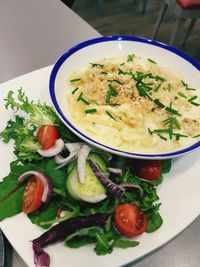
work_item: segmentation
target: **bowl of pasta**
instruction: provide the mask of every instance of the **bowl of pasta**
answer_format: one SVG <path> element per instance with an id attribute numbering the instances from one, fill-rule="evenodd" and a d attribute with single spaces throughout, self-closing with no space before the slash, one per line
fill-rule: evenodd
<path id="1" fill-rule="evenodd" d="M 159 42 L 143 38 L 131 36 L 108 36 L 89 40 L 75 46 L 66 51 L 57 61 L 53 67 L 50 77 L 50 96 L 54 107 L 58 115 L 69 129 L 79 137 L 93 146 L 108 152 L 128 157 L 147 159 L 159 159 L 176 157 L 190 152 L 200 147 L 200 93 L 199 89 L 200 79 L 200 64 L 179 50 Z"/>

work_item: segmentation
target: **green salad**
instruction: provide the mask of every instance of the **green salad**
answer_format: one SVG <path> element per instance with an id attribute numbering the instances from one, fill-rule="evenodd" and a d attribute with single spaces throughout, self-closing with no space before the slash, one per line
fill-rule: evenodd
<path id="1" fill-rule="evenodd" d="M 82 141 L 66 127 L 56 114 L 53 108 L 44 103 L 30 101 L 21 88 L 15 98 L 12 90 L 8 93 L 5 103 L 5 108 L 13 110 L 13 117 L 7 123 L 4 130 L 0 134 L 0 139 L 5 143 L 14 140 L 14 146 L 13 151 L 16 156 L 15 160 L 10 163 L 10 172 L 5 178 L 1 177 L 0 188 L 0 221 L 22 212 L 26 214 L 32 223 L 44 229 L 44 233 L 32 241 L 34 259 L 36 266 L 50 266 L 50 257 L 43 248 L 58 241 L 63 241 L 66 246 L 72 248 L 79 248 L 89 244 L 97 255 L 104 255 L 110 253 L 117 247 L 123 249 L 138 246 L 139 242 L 135 237 L 144 233 L 151 233 L 159 229 L 163 222 L 159 209 L 161 204 L 156 190 L 163 180 L 163 174 L 169 172 L 171 167 L 171 160 L 144 160 L 132 159 L 109 154 L 94 147 Z"/>

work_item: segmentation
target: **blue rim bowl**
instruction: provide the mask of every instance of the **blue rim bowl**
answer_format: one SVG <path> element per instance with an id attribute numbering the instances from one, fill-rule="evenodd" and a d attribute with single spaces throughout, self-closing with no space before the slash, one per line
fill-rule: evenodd
<path id="1" fill-rule="evenodd" d="M 69 49 L 62 55 L 60 57 L 54 65 L 50 75 L 49 87 L 50 93 L 50 97 L 57 114 L 66 126 L 74 133 L 79 137 L 85 141 L 101 149 L 111 153 L 116 154 L 123 156 L 135 158 L 146 159 L 164 159 L 171 158 L 183 155 L 188 153 L 200 147 L 200 142 L 199 140 L 195 143 L 183 149 L 167 153 L 157 154 L 150 154 L 134 153 L 116 149 L 108 146 L 96 141 L 84 134 L 75 127 L 65 116 L 60 107 L 56 97 L 55 88 L 55 81 L 59 71 L 64 62 L 69 59 L 72 55 L 81 50 L 87 47 L 100 43 L 108 42 L 113 41 L 124 41 L 137 42 L 154 46 L 161 48 L 170 52 L 185 60 L 197 70 L 200 71 L 200 64 L 189 56 L 181 51 L 173 47 L 157 41 L 140 37 L 134 36 L 104 36 L 106 37 L 101 37 L 88 40 L 76 45 Z"/>

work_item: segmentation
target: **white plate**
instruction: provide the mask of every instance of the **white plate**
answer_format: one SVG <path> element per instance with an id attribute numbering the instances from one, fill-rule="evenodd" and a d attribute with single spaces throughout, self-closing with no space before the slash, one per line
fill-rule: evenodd
<path id="1" fill-rule="evenodd" d="M 104 256 L 96 256 L 91 245 L 80 249 L 70 249 L 65 247 L 63 243 L 54 244 L 46 248 L 51 257 L 51 267 L 64 267 L 66 264 L 75 267 L 83 266 L 108 267 L 120 266 L 126 264 L 139 258 L 161 246 L 174 237 L 190 224 L 200 213 L 200 181 L 199 177 L 200 161 L 200 149 L 192 153 L 174 160 L 172 169 L 170 174 L 166 175 L 163 184 L 157 189 L 160 196 L 160 202 L 162 202 L 161 213 L 164 220 L 164 224 L 157 232 L 150 234 L 145 233 L 141 237 L 137 238 L 140 242 L 139 246 L 135 248 L 124 249 L 115 249 L 112 254 Z M 4 128 L 8 119 L 12 116 L 12 112 L 8 112 L 4 107 L 4 100 L 9 90 L 17 91 L 22 85 L 30 99 L 50 102 L 48 90 L 49 75 L 52 67 L 47 67 L 12 80 L 0 85 L 0 112 L 1 116 L 0 127 L 0 132 Z M 23 213 L 0 222 L 0 226 L 7 238 L 29 267 L 34 266 L 31 241 L 44 232 L 37 226 L 32 224 Z M 9 173 L 9 162 L 14 159 L 12 152 L 12 144 L 6 145 L 0 142 L 0 180 Z"/>

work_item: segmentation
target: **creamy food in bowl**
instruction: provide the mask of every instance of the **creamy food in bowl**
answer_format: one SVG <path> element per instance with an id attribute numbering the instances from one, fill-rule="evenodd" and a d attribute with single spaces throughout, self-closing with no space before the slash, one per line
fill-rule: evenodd
<path id="1" fill-rule="evenodd" d="M 100 149 L 123 156 L 145 159 L 157 159 L 170 158 L 186 154 L 200 147 L 200 64 L 179 50 L 156 41 L 133 36 L 109 36 L 89 40 L 72 47 L 61 56 L 53 67 L 50 77 L 50 96 L 55 109 L 58 115 L 69 129 L 83 140 Z"/>
<path id="2" fill-rule="evenodd" d="M 133 54 L 129 54 L 121 57 L 107 58 L 88 63 L 84 70 L 73 72 L 66 82 L 68 89 L 64 97 L 74 124 L 81 132 L 95 140 L 113 148 L 129 152 L 133 151 L 137 153 L 165 153 L 181 149 L 193 143 L 200 137 L 200 100 L 198 88 L 193 88 L 168 68 L 163 67 L 158 64 L 151 58 L 143 58 Z"/>

